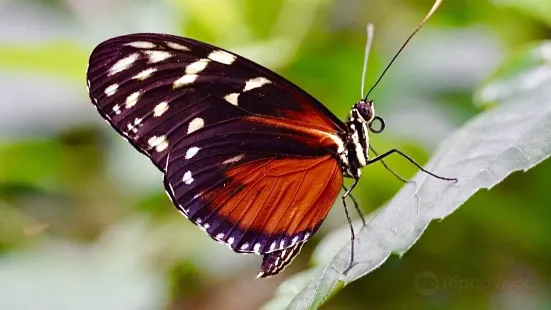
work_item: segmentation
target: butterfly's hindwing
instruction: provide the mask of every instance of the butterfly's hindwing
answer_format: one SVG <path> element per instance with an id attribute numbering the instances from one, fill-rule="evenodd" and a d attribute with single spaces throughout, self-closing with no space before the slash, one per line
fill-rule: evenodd
<path id="1" fill-rule="evenodd" d="M 288 248 L 280 250 L 264 255 L 260 270 L 257 275 L 257 278 L 264 278 L 268 277 L 273 276 L 281 272 L 284 268 L 290 264 L 293 260 L 300 252 L 304 243 L 298 243 Z"/>
<path id="2" fill-rule="evenodd" d="M 288 247 L 307 240 L 317 229 L 327 214 L 333 203 L 342 183 L 342 176 L 337 162 L 331 156 L 307 158 L 281 158 L 275 157 L 259 158 L 263 155 L 246 155 L 242 154 L 228 159 L 229 164 L 214 165 L 207 169 L 201 164 L 199 170 L 178 169 L 172 172 L 170 162 L 165 181 L 172 198 L 182 213 L 200 226 L 218 241 L 225 243 L 237 252 L 268 253 Z"/>

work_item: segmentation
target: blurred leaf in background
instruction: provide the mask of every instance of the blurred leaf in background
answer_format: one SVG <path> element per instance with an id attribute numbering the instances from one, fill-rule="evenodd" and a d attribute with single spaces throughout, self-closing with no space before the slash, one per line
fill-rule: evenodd
<path id="1" fill-rule="evenodd" d="M 102 40 L 128 32 L 164 32 L 192 37 L 229 49 L 271 68 L 305 89 L 343 119 L 359 95 L 366 22 L 373 22 L 377 28 L 367 82 L 372 83 L 399 46 L 430 7 L 433 0 L 352 1 L 348 0 L 268 1 L 241 0 L 215 1 L 191 0 L 138 1 L 122 0 L 5 0 L 0 2 L 0 309 L 258 309 L 282 291 L 289 301 L 312 275 L 311 271 L 296 275 L 293 285 L 278 286 L 282 281 L 309 266 L 310 255 L 323 235 L 347 224 L 339 201 L 312 242 L 307 245 L 295 263 L 278 277 L 266 280 L 254 280 L 260 257 L 235 254 L 215 242 L 178 214 L 163 192 L 160 173 L 106 125 L 89 102 L 84 75 L 90 51 Z M 547 161 L 527 173 L 516 173 L 490 191 L 479 193 L 444 221 L 432 224 L 413 248 L 401 258 L 393 256 L 375 272 L 347 286 L 324 305 L 324 309 L 488 309 L 546 309 L 549 294 L 551 238 L 548 229 L 551 218 L 551 200 L 548 196 L 551 164 Z M 524 69 L 540 63 L 545 73 L 549 62 L 523 52 L 551 33 L 547 1 L 523 1 L 468 0 L 447 2 L 409 46 L 374 94 L 378 112 L 388 121 L 385 133 L 370 139 L 379 151 L 398 147 L 423 163 L 448 134 L 486 107 L 499 103 L 504 91 L 484 91 L 476 93 L 477 104 L 473 104 L 474 89 L 483 82 L 493 85 L 515 85 L 517 73 L 533 74 L 532 84 L 545 77 Z M 379 166 L 368 167 L 355 193 L 366 214 L 384 205 L 403 185 Z M 409 178 L 417 171 L 402 159 L 390 159 L 388 164 Z M 492 74 L 502 60 L 516 53 L 517 69 L 503 68 Z M 437 280 L 438 291 L 418 289 L 418 279 Z M 271 302 L 273 310 L 288 304 Z"/>

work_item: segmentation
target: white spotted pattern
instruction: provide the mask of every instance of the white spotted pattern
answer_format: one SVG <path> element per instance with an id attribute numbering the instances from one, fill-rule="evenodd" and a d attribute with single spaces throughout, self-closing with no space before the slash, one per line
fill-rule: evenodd
<path id="1" fill-rule="evenodd" d="M 118 73 L 123 71 L 127 69 L 139 58 L 139 54 L 138 53 L 134 53 L 118 61 L 111 67 L 108 75 L 110 76 Z"/>
<path id="2" fill-rule="evenodd" d="M 157 104 L 154 109 L 154 116 L 157 117 L 161 116 L 162 115 L 169 109 L 168 102 L 162 102 L 158 104 Z"/>
<path id="3" fill-rule="evenodd" d="M 150 77 L 157 69 L 153 68 L 149 68 L 142 71 L 136 75 L 135 74 L 134 79 L 143 80 L 144 80 Z"/>
<path id="4" fill-rule="evenodd" d="M 253 250 L 255 253 L 259 253 L 259 252 L 261 245 L 260 243 L 256 243 L 254 246 Z"/>
<path id="5" fill-rule="evenodd" d="M 125 104 L 126 108 L 130 108 L 137 104 L 139 98 L 141 94 L 141 92 L 140 91 L 136 91 L 127 97 Z"/>
<path id="6" fill-rule="evenodd" d="M 191 171 L 187 171 L 183 176 L 182 180 L 185 184 L 189 185 L 193 183 L 194 180 L 192 176 Z"/>
<path id="7" fill-rule="evenodd" d="M 148 143 L 151 148 L 155 148 L 157 152 L 161 152 L 167 148 L 168 148 L 169 145 L 167 139 L 166 141 L 166 136 L 152 136 L 148 141 Z"/>
<path id="8" fill-rule="evenodd" d="M 184 51 L 188 51 L 191 50 L 187 47 L 183 45 L 177 43 L 171 42 L 166 42 L 167 46 L 172 49 Z"/>
<path id="9" fill-rule="evenodd" d="M 237 106 L 238 104 L 238 98 L 240 94 L 238 93 L 232 93 L 225 96 L 224 99 L 233 105 Z"/>
<path id="10" fill-rule="evenodd" d="M 225 51 L 221 50 L 211 52 L 208 56 L 208 58 L 214 61 L 224 64 L 229 65 L 233 63 L 236 59 L 237 57 Z"/>
<path id="11" fill-rule="evenodd" d="M 249 91 L 256 88 L 262 87 L 263 85 L 271 83 L 271 81 L 263 77 L 258 77 L 256 78 L 250 79 L 246 81 L 245 88 L 244 86 L 243 92 Z"/>
<path id="12" fill-rule="evenodd" d="M 187 66 L 185 70 L 186 75 L 196 74 L 199 73 L 204 70 L 210 61 L 209 59 L 199 59 L 199 60 L 192 63 Z"/>
<path id="13" fill-rule="evenodd" d="M 205 231 L 206 230 L 211 226 L 207 223 L 205 223 L 203 227 L 204 227 Z"/>
<path id="14" fill-rule="evenodd" d="M 230 246 L 233 245 L 234 241 L 234 237 L 230 237 L 227 241 L 227 242 Z"/>
<path id="15" fill-rule="evenodd" d="M 120 105 L 116 104 L 115 104 L 113 108 L 113 110 L 117 115 L 121 113 Z"/>
<path id="16" fill-rule="evenodd" d="M 198 117 L 198 118 L 193 119 L 189 124 L 188 130 L 187 134 L 190 134 L 203 127 L 204 125 L 204 121 L 203 119 Z"/>
<path id="17" fill-rule="evenodd" d="M 190 159 L 194 157 L 197 154 L 200 149 L 199 147 L 190 147 L 186 152 L 185 159 Z"/>
<path id="18" fill-rule="evenodd" d="M 270 251 L 274 251 L 276 246 L 276 242 L 275 241 L 271 244 L 270 249 Z"/>
<path id="19" fill-rule="evenodd" d="M 144 52 L 149 58 L 149 62 L 152 63 L 157 63 L 167 59 L 171 57 L 173 55 L 168 52 L 164 51 L 152 50 L 154 51 L 144 51 Z"/>
<path id="20" fill-rule="evenodd" d="M 245 250 L 248 249 L 249 245 L 248 243 L 244 243 L 240 248 L 241 250 Z"/>
<path id="21" fill-rule="evenodd" d="M 216 235 L 216 239 L 220 239 L 219 240 L 223 238 L 224 236 L 224 234 L 222 233 L 220 233 Z"/>
<path id="22" fill-rule="evenodd" d="M 130 122 L 127 125 L 128 130 L 135 134 L 138 132 L 138 128 L 140 127 L 140 122 L 141 124 L 142 120 L 141 118 L 136 118 L 134 121 L 134 123 Z"/>
<path id="23" fill-rule="evenodd" d="M 156 47 L 156 46 L 154 43 L 145 41 L 135 41 L 137 42 L 133 42 L 125 44 L 125 45 L 130 46 L 137 48 L 144 49 L 148 49 Z"/>
<path id="24" fill-rule="evenodd" d="M 227 164 L 234 163 L 240 161 L 245 155 L 243 154 L 239 154 L 241 155 L 238 155 L 224 161 L 223 164 Z"/>
<path id="25" fill-rule="evenodd" d="M 194 74 L 186 75 L 188 74 L 184 75 L 178 79 L 173 83 L 173 88 L 176 88 L 187 85 L 192 83 L 197 79 L 198 75 Z"/>
<path id="26" fill-rule="evenodd" d="M 291 245 L 293 246 L 298 242 L 299 236 L 295 236 L 292 240 Z"/>
<path id="27" fill-rule="evenodd" d="M 118 89 L 119 85 L 118 84 L 114 84 L 107 87 L 104 92 L 108 97 L 114 95 Z"/>

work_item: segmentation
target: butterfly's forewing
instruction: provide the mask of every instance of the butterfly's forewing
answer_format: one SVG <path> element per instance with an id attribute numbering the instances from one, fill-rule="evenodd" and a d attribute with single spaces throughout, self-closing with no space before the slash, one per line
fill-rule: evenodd
<path id="1" fill-rule="evenodd" d="M 202 42 L 169 35 L 155 34 L 134 34 L 111 39 L 99 45 L 91 55 L 87 76 L 90 95 L 98 110 L 111 125 L 140 151 L 149 156 L 156 166 L 165 173 L 165 185 L 171 198 L 180 211 L 214 238 L 228 245 L 236 251 L 263 254 L 282 250 L 307 240 L 322 222 L 335 199 L 342 182 L 342 175 L 336 155 L 343 151 L 345 125 L 321 104 L 302 90 L 278 75 L 246 59 Z"/>

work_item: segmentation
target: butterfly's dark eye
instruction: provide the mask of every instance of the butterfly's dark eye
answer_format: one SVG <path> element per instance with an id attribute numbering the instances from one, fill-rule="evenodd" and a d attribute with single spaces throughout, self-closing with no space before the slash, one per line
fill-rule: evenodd
<path id="1" fill-rule="evenodd" d="M 375 114 L 373 108 L 372 101 L 367 102 L 362 100 L 356 104 L 356 108 L 358 111 L 361 117 L 368 123 L 372 120 Z"/>

